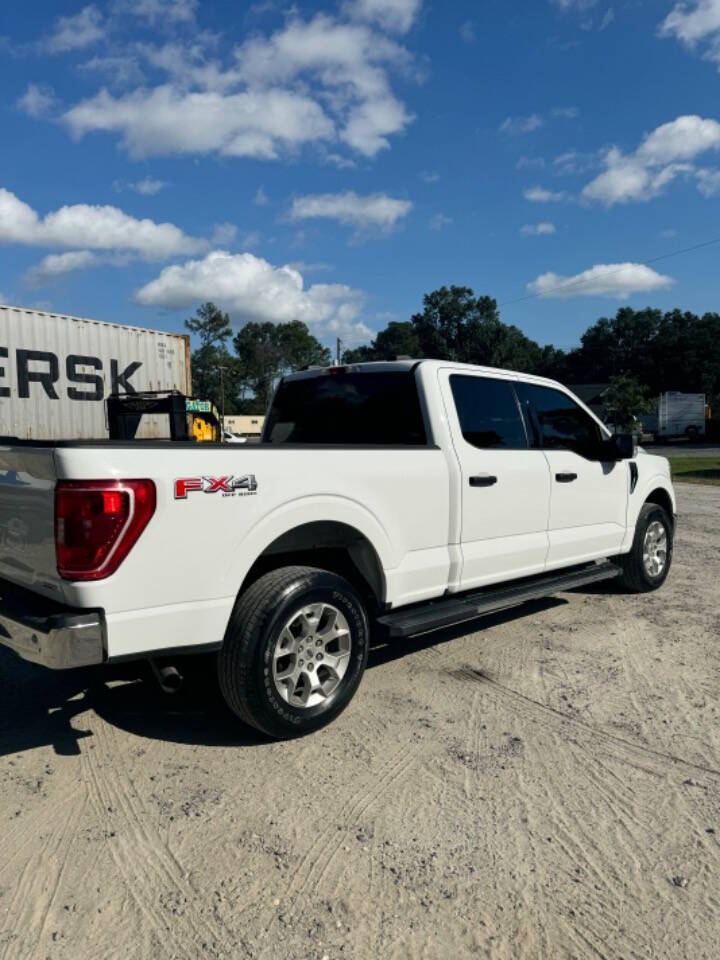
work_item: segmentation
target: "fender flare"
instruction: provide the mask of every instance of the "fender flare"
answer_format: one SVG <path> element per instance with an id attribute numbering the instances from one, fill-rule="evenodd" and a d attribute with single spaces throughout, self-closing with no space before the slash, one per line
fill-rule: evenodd
<path id="1" fill-rule="evenodd" d="M 663 490 L 668 496 L 672 505 L 673 517 L 676 512 L 676 496 L 670 479 L 667 475 L 658 473 L 646 478 L 642 479 L 640 484 L 631 496 L 628 508 L 626 533 L 622 547 L 621 552 L 626 552 L 631 548 L 635 534 L 636 526 L 640 511 L 650 495 L 657 490 Z"/>
<path id="2" fill-rule="evenodd" d="M 319 495 L 292 500 L 278 506 L 258 520 L 234 545 L 233 554 L 237 559 L 224 571 L 223 590 L 229 595 L 237 593 L 254 563 L 278 538 L 299 527 L 315 522 L 336 522 L 354 529 L 366 539 L 374 550 L 383 572 L 397 566 L 399 559 L 395 556 L 390 538 L 381 522 L 362 504 L 350 498 L 332 495 Z"/>

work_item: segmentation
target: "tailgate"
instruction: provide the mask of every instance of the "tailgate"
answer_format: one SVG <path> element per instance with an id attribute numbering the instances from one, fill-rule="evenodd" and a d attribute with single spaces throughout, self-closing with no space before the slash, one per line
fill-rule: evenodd
<path id="1" fill-rule="evenodd" d="M 53 448 L 49 447 L 0 446 L 0 577 L 17 584 L 31 588 L 48 596 L 62 595 L 62 582 L 56 570 L 54 535 L 54 507 L 55 469 Z"/>

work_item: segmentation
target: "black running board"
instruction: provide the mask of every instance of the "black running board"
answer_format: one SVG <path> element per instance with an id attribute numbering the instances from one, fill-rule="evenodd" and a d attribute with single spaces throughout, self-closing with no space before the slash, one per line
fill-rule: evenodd
<path id="1" fill-rule="evenodd" d="M 621 569 L 613 563 L 606 561 L 514 581 L 499 587 L 491 587 L 468 594 L 452 595 L 442 599 L 399 609 L 379 617 L 378 622 L 387 628 L 391 637 L 401 638 L 456 624 L 567 590 L 614 578 L 621 574 Z"/>

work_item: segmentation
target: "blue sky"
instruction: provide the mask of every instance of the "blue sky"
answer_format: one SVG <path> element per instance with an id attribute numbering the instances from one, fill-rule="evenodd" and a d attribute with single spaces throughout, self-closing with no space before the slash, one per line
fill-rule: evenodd
<path id="1" fill-rule="evenodd" d="M 92 3 L 37 0 L 3 5 L 0 15 L 0 106 L 3 136 L 0 158 L 0 301 L 174 331 L 205 298 L 228 309 L 234 321 L 303 319 L 324 342 L 361 343 L 392 319 L 406 319 L 420 307 L 423 294 L 442 284 L 461 283 L 498 299 L 503 317 L 539 341 L 571 347 L 589 324 L 623 304 L 717 311 L 719 245 L 644 265 L 649 261 L 720 236 L 720 0 L 514 0 L 341 0 L 337 3 L 217 2 L 210 0 L 114 0 Z"/>

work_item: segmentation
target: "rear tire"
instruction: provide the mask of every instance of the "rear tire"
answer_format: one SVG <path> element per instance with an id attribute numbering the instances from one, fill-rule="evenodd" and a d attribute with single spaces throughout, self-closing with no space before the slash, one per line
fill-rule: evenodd
<path id="1" fill-rule="evenodd" d="M 673 553 L 673 525 L 666 511 L 657 504 L 649 502 L 643 505 L 638 518 L 632 547 L 629 553 L 614 559 L 622 567 L 623 573 L 620 581 L 626 589 L 632 592 L 649 592 L 657 589 L 665 582 L 671 566 Z"/>
<path id="2" fill-rule="evenodd" d="M 279 739 L 299 736 L 315 731 L 335 719 L 347 706 L 358 688 L 367 662 L 369 639 L 368 620 L 362 600 L 346 580 L 330 572 L 308 567 L 284 567 L 266 574 L 254 583 L 239 597 L 232 614 L 218 659 L 218 673 L 221 690 L 229 707 L 240 719 L 270 736 Z"/>

